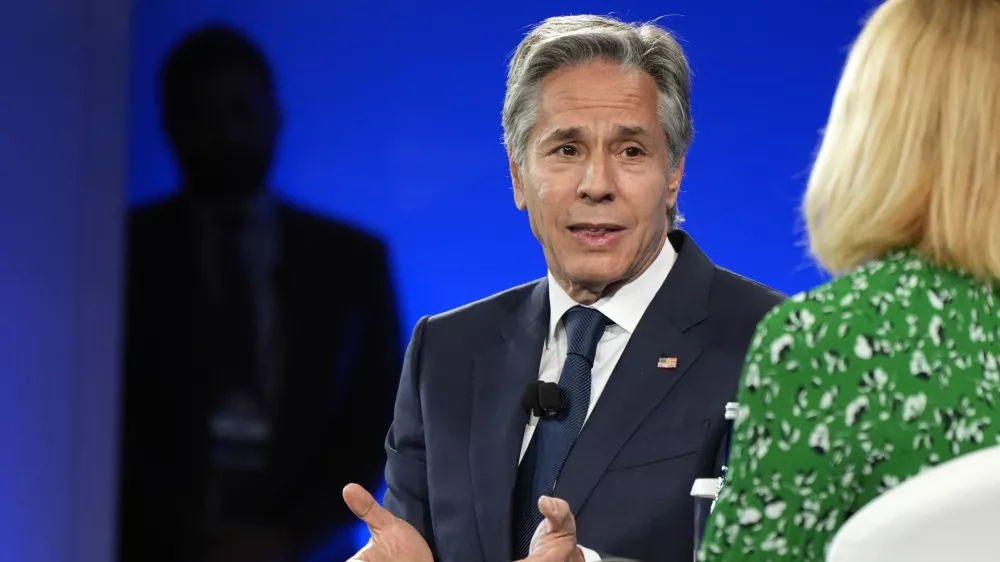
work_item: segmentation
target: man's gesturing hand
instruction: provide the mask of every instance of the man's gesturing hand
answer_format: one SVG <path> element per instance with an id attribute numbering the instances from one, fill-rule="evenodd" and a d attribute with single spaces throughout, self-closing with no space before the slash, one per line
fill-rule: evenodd
<path id="1" fill-rule="evenodd" d="M 344 500 L 354 514 L 366 523 L 372 536 L 367 544 L 347 562 L 433 562 L 433 556 L 425 540 L 412 526 L 396 517 L 377 503 L 370 493 L 357 484 L 349 484 L 343 491 Z"/>
<path id="2" fill-rule="evenodd" d="M 560 499 L 543 496 L 539 501 L 539 509 L 545 518 L 539 526 L 531 542 L 528 558 L 518 562 L 584 562 L 584 556 L 577 544 L 575 520 L 568 503 Z"/>

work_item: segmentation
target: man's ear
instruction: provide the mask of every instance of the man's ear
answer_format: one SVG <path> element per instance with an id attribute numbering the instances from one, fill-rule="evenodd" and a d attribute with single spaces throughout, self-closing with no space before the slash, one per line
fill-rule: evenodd
<path id="1" fill-rule="evenodd" d="M 681 182 L 682 181 L 686 157 L 682 157 L 674 167 L 673 171 L 668 178 L 668 202 L 671 207 L 676 205 Z"/>
<path id="2" fill-rule="evenodd" d="M 522 211 L 526 209 L 526 204 L 521 168 L 515 161 L 512 150 L 508 149 L 509 168 L 511 177 L 515 206 Z"/>

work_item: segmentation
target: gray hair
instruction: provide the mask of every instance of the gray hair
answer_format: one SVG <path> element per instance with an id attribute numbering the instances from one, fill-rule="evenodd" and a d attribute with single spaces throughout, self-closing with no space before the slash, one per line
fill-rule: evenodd
<path id="1" fill-rule="evenodd" d="M 631 24 L 609 17 L 590 15 L 551 17 L 534 28 L 519 44 L 510 63 L 502 116 L 505 144 L 517 165 L 523 166 L 528 138 L 537 117 L 540 83 L 550 73 L 560 68 L 598 60 L 608 60 L 619 63 L 624 67 L 641 69 L 653 78 L 658 88 L 658 113 L 668 140 L 670 173 L 685 155 L 693 137 L 693 126 L 690 111 L 690 71 L 683 49 L 668 31 L 652 23 Z M 669 228 L 675 228 L 682 220 L 675 205 L 669 212 Z"/>

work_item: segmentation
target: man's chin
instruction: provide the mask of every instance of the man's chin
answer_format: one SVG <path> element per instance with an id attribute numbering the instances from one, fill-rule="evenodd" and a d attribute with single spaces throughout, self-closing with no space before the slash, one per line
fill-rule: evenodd
<path id="1" fill-rule="evenodd" d="M 621 284 L 622 276 L 610 274 L 606 271 L 577 271 L 570 279 L 572 286 L 585 290 L 590 293 L 602 295 L 614 290 Z"/>
<path id="2" fill-rule="evenodd" d="M 580 282 L 586 282 L 590 284 L 603 285 L 613 283 L 623 277 L 627 269 L 623 263 L 623 260 L 614 255 L 606 254 L 590 254 L 581 256 L 573 262 L 567 271 L 572 277 Z"/>

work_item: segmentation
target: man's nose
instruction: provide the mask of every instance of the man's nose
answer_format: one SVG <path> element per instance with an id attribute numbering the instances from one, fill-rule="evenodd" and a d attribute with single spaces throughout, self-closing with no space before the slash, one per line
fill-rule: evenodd
<path id="1" fill-rule="evenodd" d="M 614 171 L 610 155 L 602 153 L 594 153 L 587 163 L 586 171 L 578 189 L 578 197 L 597 202 L 614 199 L 615 185 Z"/>

